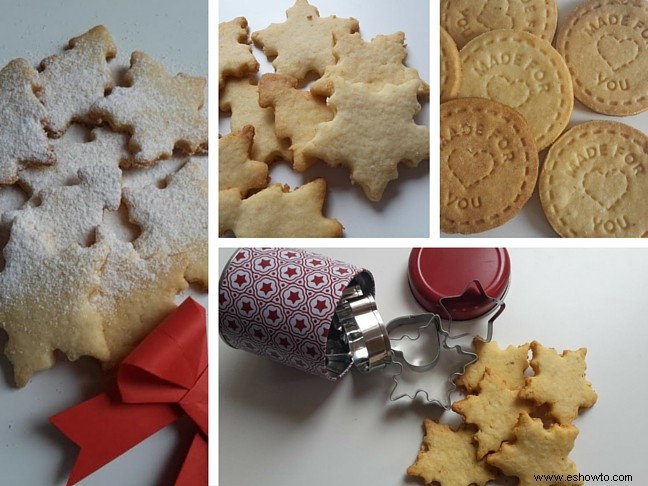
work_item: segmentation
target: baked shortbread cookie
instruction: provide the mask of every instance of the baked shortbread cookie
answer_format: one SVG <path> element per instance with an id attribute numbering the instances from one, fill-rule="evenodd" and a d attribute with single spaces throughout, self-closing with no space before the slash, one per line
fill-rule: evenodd
<path id="1" fill-rule="evenodd" d="M 276 183 L 243 200 L 237 189 L 219 191 L 219 235 L 231 231 L 238 237 L 276 237 L 280 238 L 301 237 L 342 237 L 343 226 L 335 219 L 326 218 L 322 213 L 326 191 L 326 183 L 324 179 L 317 179 L 289 192 L 288 188 Z"/>
<path id="2" fill-rule="evenodd" d="M 247 20 L 243 17 L 238 17 L 228 22 L 219 23 L 219 87 L 222 88 L 227 77 L 243 77 L 249 74 L 257 72 L 259 68 L 259 64 L 252 53 L 251 47 L 248 43 Z"/>
<path id="3" fill-rule="evenodd" d="M 420 80 L 412 80 L 400 85 L 386 84 L 380 91 L 373 91 L 365 83 L 350 83 L 336 76 L 333 93 L 327 102 L 336 114 L 331 121 L 319 124 L 314 138 L 304 146 L 304 156 L 320 158 L 332 166 L 342 165 L 350 171 L 351 181 L 360 185 L 367 199 L 375 202 L 380 200 L 389 181 L 398 178 L 397 166 L 401 163 L 409 167 L 415 167 L 429 156 L 429 129 L 425 126 L 415 124 L 414 117 L 421 109 L 417 96 Z"/>
<path id="4" fill-rule="evenodd" d="M 278 74 L 264 74 L 259 81 L 259 105 L 264 108 L 270 108 L 274 109 L 275 133 L 279 139 L 290 139 L 293 164 L 293 169 L 299 172 L 304 171 L 317 160 L 304 154 L 304 147 L 316 134 L 318 125 L 333 118 L 333 110 L 326 104 L 325 99 L 313 95 L 308 91 L 297 89 L 298 81 L 295 77 Z"/>
<path id="5" fill-rule="evenodd" d="M 265 29 L 251 33 L 253 42 L 260 47 L 269 58 L 274 58 L 272 63 L 277 73 L 293 76 L 301 82 L 309 72 L 314 72 L 321 76 L 327 66 L 335 63 L 335 57 L 333 53 L 333 35 L 357 32 L 359 28 L 358 21 L 353 18 L 345 19 L 334 16 L 321 18 L 317 8 L 309 4 L 307 0 L 296 0 L 295 5 L 286 11 L 287 20 L 282 23 L 272 24 Z"/>
<path id="6" fill-rule="evenodd" d="M 182 169 L 168 177 L 166 186 L 162 188 L 151 186 L 140 188 L 123 188 L 123 198 L 128 207 L 131 220 L 143 230 L 140 235 L 133 243 L 134 247 L 143 258 L 152 258 L 156 256 L 166 258 L 179 254 L 185 254 L 189 260 L 185 276 L 188 282 L 195 282 L 207 288 L 208 284 L 207 255 L 208 190 L 206 174 L 197 161 L 189 159 Z"/>
<path id="7" fill-rule="evenodd" d="M 15 218 L 11 228 L 11 237 L 4 250 L 6 265 L 0 276 L 0 328 L 5 330 L 9 338 L 4 353 L 13 365 L 15 384 L 19 387 L 25 386 L 34 372 L 52 367 L 55 362 L 55 351 L 60 349 L 71 361 L 86 355 L 108 361 L 110 354 L 103 332 L 101 316 L 91 304 L 91 298 L 100 288 L 100 271 L 106 260 L 107 251 L 95 247 L 83 248 L 75 244 L 58 253 L 48 242 L 40 237 L 38 228 L 26 223 L 20 218 Z"/>
<path id="8" fill-rule="evenodd" d="M 46 121 L 46 110 L 35 95 L 35 91 L 40 89 L 39 73 L 24 59 L 15 59 L 7 64 L 0 72 L 0 185 L 11 184 L 17 180 L 20 167 L 28 163 L 36 165 L 51 165 L 55 159 L 44 128 Z"/>
<path id="9" fill-rule="evenodd" d="M 554 424 L 548 428 L 544 427 L 541 418 L 532 418 L 526 413 L 522 413 L 514 430 L 515 439 L 512 443 L 505 442 L 498 451 L 487 456 L 486 460 L 490 464 L 500 469 L 508 476 L 515 476 L 519 478 L 519 486 L 534 486 L 539 483 L 534 476 L 541 470 L 543 475 L 565 478 L 551 483 L 556 486 L 573 486 L 582 485 L 583 481 L 579 480 L 579 475 L 575 465 L 567 456 L 573 448 L 579 430 L 573 425 L 565 426 Z"/>
<path id="10" fill-rule="evenodd" d="M 207 151 L 208 141 L 208 123 L 202 112 L 204 101 L 205 78 L 193 77 L 183 73 L 173 76 L 161 65 L 142 52 L 134 52 L 131 57 L 130 69 L 125 74 L 126 87 L 117 87 L 106 97 L 96 102 L 91 109 L 91 115 L 94 120 L 105 120 L 115 130 L 130 133 L 129 148 L 132 153 L 131 163 L 140 166 L 148 166 L 163 158 L 169 158 L 175 148 L 191 154 Z"/>
<path id="11" fill-rule="evenodd" d="M 330 96 L 334 89 L 334 77 L 340 77 L 350 82 L 369 84 L 378 91 L 386 84 L 402 84 L 413 79 L 419 80 L 418 95 L 424 97 L 429 95 L 429 85 L 420 79 L 418 70 L 404 66 L 404 61 L 407 56 L 407 49 L 405 43 L 405 33 L 397 32 L 391 35 L 378 35 L 369 42 L 363 40 L 358 32 L 350 34 L 335 35 L 335 43 L 333 51 L 337 63 L 326 67 L 324 74 L 310 85 L 311 92 L 321 96 Z"/>
<path id="12" fill-rule="evenodd" d="M 259 89 L 257 85 L 252 83 L 251 79 L 243 79 L 229 80 L 219 96 L 220 110 L 227 112 L 231 112 L 230 127 L 233 132 L 242 129 L 247 125 L 254 126 L 255 134 L 251 152 L 251 159 L 268 163 L 278 160 L 292 161 L 289 144 L 286 140 L 280 139 L 275 132 L 274 113 L 272 109 L 260 106 L 259 99 Z"/>
<path id="13" fill-rule="evenodd" d="M 219 139 L 219 190 L 238 188 L 244 198 L 251 189 L 258 189 L 268 186 L 268 167 L 266 163 L 250 159 L 250 153 L 254 135 L 254 127 L 248 125 L 239 130 L 231 133 Z"/>
<path id="14" fill-rule="evenodd" d="M 58 137 L 64 132 L 72 121 L 88 121 L 89 110 L 93 103 L 102 98 L 114 85 L 113 73 L 107 62 L 116 56 L 117 50 L 111 35 L 104 26 L 99 25 L 81 35 L 70 40 L 68 49 L 62 54 L 51 56 L 40 62 L 40 80 L 42 88 L 38 94 L 47 111 L 47 129 L 53 135 Z"/>
<path id="15" fill-rule="evenodd" d="M 487 466 L 483 459 L 477 459 L 472 430 L 464 426 L 454 430 L 446 424 L 441 424 L 429 419 L 424 419 L 425 435 L 415 463 L 406 470 L 409 475 L 421 477 L 428 484 L 438 483 L 442 485 L 472 485 L 483 486 L 491 480 L 495 479 L 495 475 Z"/>
<path id="16" fill-rule="evenodd" d="M 165 258 L 154 257 L 145 259 L 135 250 L 132 243 L 120 240 L 113 232 L 105 227 L 100 227 L 97 231 L 97 246 L 108 249 L 107 257 L 100 274 L 100 288 L 92 303 L 102 317 L 102 327 L 109 353 L 109 359 L 104 362 L 104 367 L 111 368 L 123 360 L 134 347 L 169 313 L 176 307 L 175 296 L 187 287 L 187 282 L 184 277 L 188 262 L 187 254 L 179 254 Z"/>

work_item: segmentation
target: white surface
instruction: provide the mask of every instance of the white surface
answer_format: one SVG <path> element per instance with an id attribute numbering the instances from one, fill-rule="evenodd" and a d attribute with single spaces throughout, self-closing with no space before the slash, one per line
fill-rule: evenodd
<path id="1" fill-rule="evenodd" d="M 165 65 L 171 73 L 182 71 L 192 75 L 207 75 L 207 0 L 194 0 L 179 2 L 152 0 L 97 2 L 77 0 L 24 0 L 18 1 L 0 0 L 0 67 L 15 57 L 23 57 L 35 66 L 46 56 L 61 52 L 71 37 L 81 34 L 97 24 L 104 24 L 112 34 L 118 49 L 118 57 L 113 65 L 127 67 L 132 50 L 142 50 Z M 78 448 L 48 422 L 48 417 L 92 396 L 101 391 L 101 374 L 97 363 L 87 358 L 74 363 L 62 362 L 51 370 L 38 373 L 24 389 L 14 389 L 11 366 L 0 352 L 0 485 L 65 485 Z M 187 427 L 171 425 L 79 484 L 91 486 L 112 485 L 172 485 L 189 440 Z M 0 350 L 6 343 L 6 334 L 0 331 Z M 194 295 L 203 305 L 207 305 L 206 295 Z"/>
<path id="2" fill-rule="evenodd" d="M 558 236 L 547 221 L 542 208 L 537 186 L 531 198 L 514 219 L 504 225 L 487 231 L 471 235 L 452 235 L 441 233 L 442 237 L 451 237 L 464 238 L 468 237 L 479 238 L 524 237 L 543 237 L 558 238 Z M 569 125 L 566 130 L 577 124 L 593 120 L 600 120 L 617 121 L 631 126 L 648 134 L 648 111 L 633 116 L 617 117 L 598 114 L 586 107 L 577 100 L 575 100 L 574 108 Z M 558 6 L 558 26 L 557 33 L 562 24 L 573 10 L 584 1 L 580 0 L 557 0 Z M 546 154 L 547 150 L 540 152 L 540 169 Z"/>
<path id="3" fill-rule="evenodd" d="M 318 177 L 324 177 L 329 185 L 325 208 L 325 215 L 339 220 L 345 228 L 345 237 L 429 237 L 429 161 L 422 161 L 415 170 L 399 165 L 399 178 L 389 183 L 380 203 L 372 203 L 366 199 L 359 186 L 350 184 L 348 170 L 341 168 L 331 168 L 322 162 L 318 162 L 303 174 L 295 173 L 287 163 L 274 163 L 270 168 L 271 183 L 287 183 L 293 188 Z M 417 69 L 421 78 L 429 83 L 429 3 L 418 0 L 403 0 L 396 2 L 389 0 L 323 0 L 311 2 L 319 9 L 321 18 L 333 15 L 344 18 L 354 17 L 359 21 L 361 37 L 367 42 L 379 34 L 391 34 L 398 31 L 405 33 L 408 50 L 407 65 Z M 219 7 L 219 21 L 224 22 L 243 15 L 248 21 L 250 33 L 265 28 L 272 23 L 285 22 L 285 11 L 294 4 L 293 0 L 281 2 L 267 2 L 263 0 L 222 0 Z M 259 75 L 275 71 L 261 50 L 253 46 L 253 52 L 260 65 Z M 429 125 L 429 103 L 425 102 L 416 118 L 417 123 Z M 230 132 L 229 117 L 220 113 L 219 132 L 224 135 Z"/>
<path id="4" fill-rule="evenodd" d="M 406 477 L 406 469 L 415 459 L 421 442 L 423 417 L 439 417 L 439 408 L 406 400 L 389 403 L 390 377 L 378 371 L 367 376 L 354 372 L 336 384 L 220 343 L 219 349 L 220 445 L 220 486 L 261 484 L 291 486 L 369 485 L 420 485 L 419 481 Z M 587 375 L 598 394 L 598 402 L 573 422 L 581 431 L 570 456 L 581 474 L 632 474 L 632 484 L 648 484 L 645 453 L 648 448 L 648 430 L 644 418 L 648 394 L 643 376 L 648 332 L 645 316 L 645 290 L 648 286 L 648 250 L 552 249 L 510 249 L 512 279 L 505 310 L 495 324 L 494 339 L 502 346 L 535 340 L 560 350 L 587 347 Z M 316 251 L 372 270 L 376 280 L 376 300 L 384 320 L 421 311 L 407 288 L 406 272 L 409 249 L 325 249 Z M 234 250 L 221 249 L 220 269 Z M 441 421 L 457 419 L 452 412 L 446 412 Z M 595 481 L 586 484 L 609 484 Z"/>

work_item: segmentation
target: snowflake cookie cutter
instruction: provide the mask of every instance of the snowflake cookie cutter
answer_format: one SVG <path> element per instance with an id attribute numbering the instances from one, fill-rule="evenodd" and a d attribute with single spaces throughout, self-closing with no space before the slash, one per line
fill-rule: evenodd
<path id="1" fill-rule="evenodd" d="M 450 409 L 452 393 L 456 391 L 455 379 L 464 373 L 467 367 L 478 359 L 472 347 L 472 340 L 477 339 L 488 343 L 492 340 L 494 323 L 504 310 L 505 305 L 502 299 L 489 296 L 478 280 L 473 280 L 466 285 L 461 293 L 455 296 L 444 297 L 439 301 L 442 312 L 447 321 L 447 330 L 443 325 L 442 316 L 432 313 L 415 315 L 390 321 L 387 325 L 388 332 L 392 332 L 406 324 L 413 324 L 417 326 L 415 336 L 389 337 L 392 344 L 391 365 L 398 368 L 393 377 L 394 384 L 390 393 L 390 401 L 396 401 L 405 397 L 414 400 L 420 396 L 428 403 L 439 406 L 446 410 Z M 454 323 L 450 309 L 452 302 L 471 302 L 466 296 L 479 300 L 481 304 L 491 308 L 480 319 L 488 316 L 486 327 L 486 336 L 468 331 L 458 334 L 451 334 Z M 400 343 L 414 343 L 427 334 L 436 337 L 436 348 L 430 354 L 433 358 L 426 361 L 398 347 Z M 432 370 L 442 364 L 444 369 L 439 373 L 425 375 L 425 382 L 434 381 L 445 388 L 440 398 L 430 391 L 429 386 L 420 386 L 421 374 Z M 459 339 L 471 336 L 470 344 L 455 344 Z M 413 392 L 408 392 L 405 383 L 409 379 L 413 384 Z"/>

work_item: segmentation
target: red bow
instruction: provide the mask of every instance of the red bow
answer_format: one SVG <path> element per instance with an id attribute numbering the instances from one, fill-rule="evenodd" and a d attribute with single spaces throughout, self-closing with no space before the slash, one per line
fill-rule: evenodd
<path id="1" fill-rule="evenodd" d="M 205 309 L 192 299 L 188 298 L 162 322 L 120 365 L 117 375 L 118 391 L 104 393 L 51 417 L 50 421 L 81 448 L 79 455 L 68 480 L 68 486 L 76 483 L 136 445 L 149 436 L 186 414 L 195 422 L 199 429 L 196 433 L 176 482 L 178 486 L 207 485 L 208 392 L 208 372 Z"/>

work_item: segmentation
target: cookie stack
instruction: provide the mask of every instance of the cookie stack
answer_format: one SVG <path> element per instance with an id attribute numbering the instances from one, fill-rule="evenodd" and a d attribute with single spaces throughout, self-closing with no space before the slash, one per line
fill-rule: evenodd
<path id="1" fill-rule="evenodd" d="M 356 18 L 343 19 L 335 16 L 321 18 L 317 9 L 305 0 L 298 0 L 287 12 L 287 20 L 252 33 L 251 39 L 272 61 L 275 73 L 264 74 L 258 80 L 253 77 L 258 68 L 247 42 L 247 21 L 242 17 L 220 24 L 220 109 L 231 114 L 231 133 L 219 141 L 219 230 L 221 235 L 231 231 L 238 237 L 341 236 L 343 227 L 338 221 L 325 218 L 321 213 L 327 186 L 324 178 L 311 181 L 293 192 L 280 184 L 268 186 L 267 173 L 259 163 L 271 163 L 279 159 L 290 162 L 294 171 L 302 173 L 319 159 L 331 166 L 343 166 L 349 170 L 351 181 L 359 185 L 367 199 L 373 202 L 380 201 L 388 183 L 397 178 L 399 163 L 413 168 L 429 156 L 429 130 L 414 123 L 414 117 L 420 109 L 419 101 L 429 95 L 429 88 L 414 69 L 406 67 L 403 62 L 407 54 L 404 34 L 379 35 L 369 42 L 362 39 Z M 230 150 L 233 145 L 239 147 L 236 155 Z"/>
<path id="2" fill-rule="evenodd" d="M 469 393 L 466 398 L 453 404 L 452 409 L 461 415 L 465 421 L 454 431 L 450 426 L 425 419 L 426 434 L 415 464 L 407 470 L 410 475 L 422 477 L 427 483 L 483 485 L 503 474 L 517 477 L 521 486 L 532 485 L 549 477 L 558 478 L 552 484 L 583 484 L 575 465 L 568 457 L 579 431 L 572 422 L 583 408 L 593 407 L 598 397 L 585 377 L 585 347 L 575 351 L 566 350 L 561 354 L 536 342 L 515 347 L 511 345 L 502 351 L 495 342 L 474 341 L 478 360 L 466 368 L 465 373 L 454 381 Z M 531 348 L 533 358 L 528 362 L 528 353 Z M 526 372 L 530 364 L 533 374 Z"/>
<path id="3" fill-rule="evenodd" d="M 53 366 L 57 349 L 73 360 L 84 355 L 96 357 L 109 367 L 121 360 L 175 305 L 174 297 L 192 281 L 207 288 L 207 178 L 206 174 L 207 120 L 202 112 L 206 80 L 182 74 L 170 75 L 163 66 L 141 52 L 132 53 L 130 67 L 121 76 L 111 62 L 118 50 L 107 28 L 98 26 L 70 40 L 68 50 L 42 60 L 38 70 L 22 59 L 12 60 L 0 72 L 0 236 L 0 326 L 10 337 L 4 352 L 13 364 L 16 384 L 23 387 L 35 371 Z"/>
<path id="4" fill-rule="evenodd" d="M 615 121 L 585 122 L 564 132 L 571 118 L 575 98 L 592 110 L 605 115 L 628 116 L 648 110 L 648 49 L 644 28 L 648 20 L 648 4 L 643 0 L 590 0 L 579 5 L 559 28 L 555 40 L 555 48 L 551 45 L 557 25 L 556 1 L 507 2 L 505 9 L 497 2 L 471 2 L 460 0 L 443 0 L 441 4 L 441 197 L 440 204 L 441 230 L 448 233 L 475 233 L 500 226 L 514 217 L 532 196 L 538 175 L 540 199 L 547 219 L 556 232 L 562 237 L 640 237 L 648 235 L 648 217 L 643 196 L 648 188 L 648 177 L 643 176 L 648 159 L 648 136 L 629 126 Z M 518 135 L 501 137 L 501 119 L 511 120 Z M 480 119 L 483 110 L 499 113 L 500 124 Z M 529 156 L 548 148 L 542 170 L 538 171 L 537 157 Z M 529 129 L 533 135 L 535 146 L 530 148 L 526 141 Z M 523 115 L 521 124 L 512 111 Z"/>

